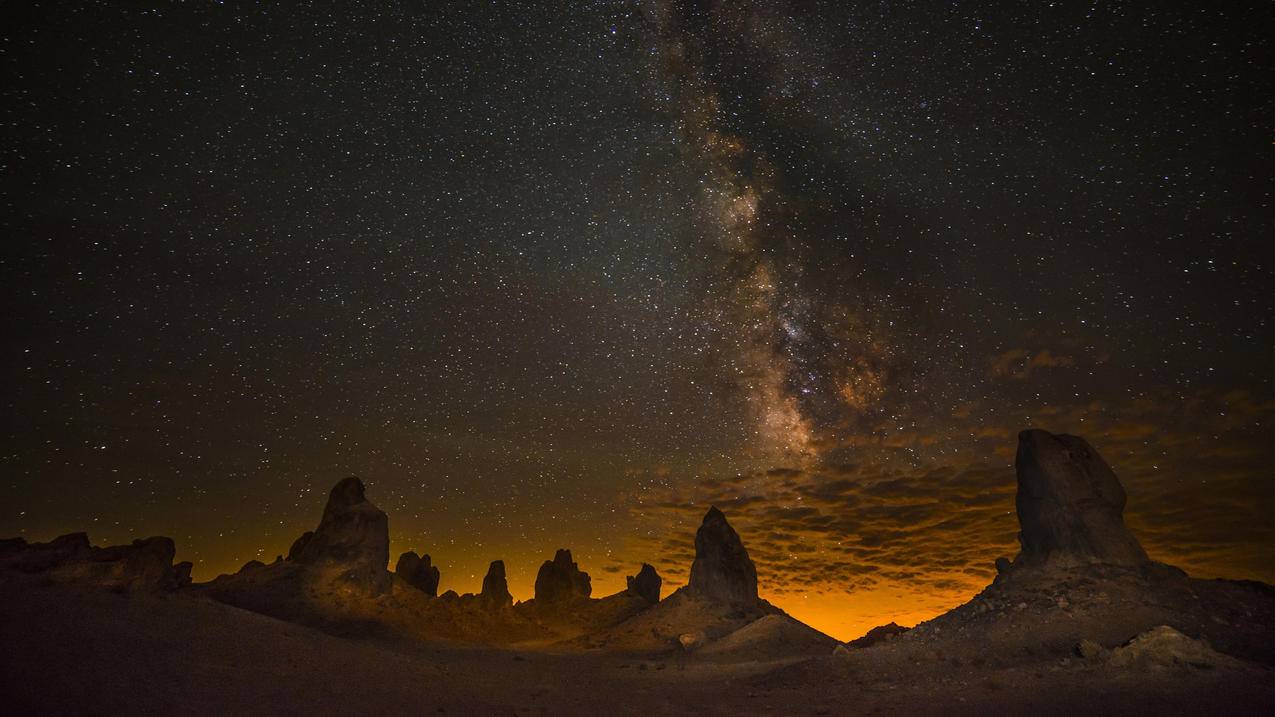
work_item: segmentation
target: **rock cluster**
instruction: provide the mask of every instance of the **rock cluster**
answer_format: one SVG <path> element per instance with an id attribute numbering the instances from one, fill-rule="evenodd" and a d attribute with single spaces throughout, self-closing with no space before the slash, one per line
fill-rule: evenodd
<path id="1" fill-rule="evenodd" d="M 654 604 L 659 602 L 662 580 L 654 568 L 643 562 L 637 576 L 627 576 L 627 591 L 641 597 L 649 603 Z"/>
<path id="2" fill-rule="evenodd" d="M 348 477 L 339 482 L 331 491 L 320 524 L 309 537 L 302 535 L 289 551 L 290 558 L 325 576 L 335 576 L 354 586 L 378 593 L 388 591 L 392 579 L 387 571 L 389 538 L 387 515 L 366 499 L 363 482 L 356 477 Z"/>
<path id="3" fill-rule="evenodd" d="M 687 589 L 691 593 L 720 602 L 733 604 L 750 605 L 758 602 L 756 569 L 736 531 L 731 527 L 723 513 L 715 507 L 711 506 L 695 536 L 695 558 L 691 567 Z"/>
<path id="4" fill-rule="evenodd" d="M 23 539 L 17 538 L 0 541 L 0 569 L 45 575 L 53 580 L 81 583 L 122 590 L 170 590 L 189 584 L 192 563 L 184 562 L 174 565 L 175 547 L 171 538 L 153 537 L 135 541 L 131 544 L 99 548 L 91 545 L 85 532 L 61 536 L 50 542 L 29 544 Z"/>
<path id="5" fill-rule="evenodd" d="M 1148 556 L 1123 522 L 1126 494 L 1111 468 L 1083 438 L 1067 435 L 1055 435 L 1042 430 L 1029 430 L 1020 432 L 1016 460 L 1017 488 L 1016 505 L 1020 526 L 1021 551 L 1014 563 L 1015 568 L 1026 565 L 1047 565 L 1063 567 L 1091 564 L 1142 566 L 1149 562 Z"/>
<path id="6" fill-rule="evenodd" d="M 569 550 L 558 549 L 553 560 L 544 562 L 538 572 L 534 587 L 536 604 L 557 604 L 571 601 L 575 599 L 591 597 L 592 589 L 590 576 L 579 569 Z"/>
<path id="7" fill-rule="evenodd" d="M 436 596 L 440 580 L 440 570 L 431 564 L 431 559 L 429 555 L 419 556 L 412 550 L 401 555 L 396 564 L 394 573 L 405 582 L 431 596 Z"/>

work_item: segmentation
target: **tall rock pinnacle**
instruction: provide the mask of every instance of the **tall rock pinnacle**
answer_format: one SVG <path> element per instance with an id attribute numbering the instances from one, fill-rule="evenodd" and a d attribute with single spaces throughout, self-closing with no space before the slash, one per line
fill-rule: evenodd
<path id="1" fill-rule="evenodd" d="M 715 507 L 711 507 L 705 516 L 695 538 L 696 555 L 691 568 L 688 588 L 690 592 L 722 602 L 742 604 L 751 604 L 758 601 L 756 569 L 736 531 L 731 527 L 723 513 Z"/>
<path id="2" fill-rule="evenodd" d="M 292 551 L 294 560 L 328 572 L 334 572 L 347 581 L 375 592 L 383 592 L 389 588 L 391 578 L 387 570 L 389 554 L 388 521 L 386 514 L 366 499 L 364 485 L 357 477 L 349 477 L 340 481 L 332 490 L 319 525 L 308 540 L 298 540 Z"/>
<path id="3" fill-rule="evenodd" d="M 512 596 L 508 590 L 506 577 L 505 566 L 502 560 L 496 560 L 491 562 L 487 573 L 483 580 L 481 592 L 479 597 L 483 603 L 492 608 L 500 608 L 512 606 Z"/>
<path id="4" fill-rule="evenodd" d="M 1112 469 L 1084 439 L 1069 435 L 1054 435 L 1042 430 L 1028 430 L 1020 433 L 1016 459 L 1017 487 L 1016 505 L 1020 526 L 1021 551 L 1014 566 L 1047 564 L 1062 566 L 1097 564 L 1136 566 L 1148 563 L 1149 559 L 1137 540 L 1122 521 L 1127 496 Z"/>

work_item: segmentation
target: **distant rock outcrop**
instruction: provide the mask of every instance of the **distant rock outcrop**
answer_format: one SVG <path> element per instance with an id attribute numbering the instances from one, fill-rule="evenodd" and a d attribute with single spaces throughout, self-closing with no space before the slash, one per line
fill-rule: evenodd
<path id="1" fill-rule="evenodd" d="M 396 564 L 394 572 L 400 579 L 431 596 L 436 596 L 440 580 L 440 570 L 435 566 L 431 565 L 431 559 L 429 555 L 419 556 L 412 550 L 401 555 Z"/>
<path id="2" fill-rule="evenodd" d="M 750 605 L 758 602 L 756 569 L 736 531 L 731 527 L 723 513 L 715 507 L 711 507 L 705 516 L 695 538 L 695 558 L 691 567 L 687 589 L 694 594 L 725 603 Z"/>
<path id="3" fill-rule="evenodd" d="M 626 578 L 628 592 L 637 595 L 652 604 L 659 603 L 662 580 L 654 568 L 644 562 L 636 576 L 630 576 Z"/>
<path id="4" fill-rule="evenodd" d="M 866 634 L 845 644 L 852 648 L 865 648 L 894 638 L 899 635 L 907 632 L 911 628 L 901 626 L 894 622 L 872 628 Z"/>
<path id="5" fill-rule="evenodd" d="M 588 574 L 580 570 L 577 564 L 572 559 L 571 551 L 564 549 L 558 549 L 553 560 L 544 562 L 540 568 L 535 581 L 535 601 L 540 605 L 568 602 L 578 598 L 589 598 L 592 592 L 591 580 Z"/>
<path id="6" fill-rule="evenodd" d="M 172 590 L 190 583 L 191 562 L 172 564 L 175 548 L 172 539 L 158 536 L 134 541 L 130 544 L 100 548 L 91 546 L 86 533 L 76 533 L 58 537 L 48 543 L 29 544 L 21 538 L 0 541 L 0 569 L 26 573 L 42 574 L 56 581 L 73 582 L 121 590 Z"/>
<path id="7" fill-rule="evenodd" d="M 489 569 L 483 580 L 481 592 L 478 597 L 483 604 L 492 608 L 506 608 L 512 606 L 512 596 L 509 591 L 507 585 L 505 567 L 502 560 L 496 560 L 491 562 Z"/>
<path id="8" fill-rule="evenodd" d="M 1123 523 L 1126 494 L 1112 469 L 1084 439 L 1069 435 L 1055 435 L 1042 430 L 1027 430 L 1019 434 L 1016 462 L 1017 486 L 1016 507 L 1021 529 L 1020 535 L 1021 551 L 1013 566 L 1050 564 L 1064 567 L 1088 564 L 1135 566 L 1147 564 L 1149 559 L 1137 540 Z"/>
<path id="9" fill-rule="evenodd" d="M 331 573 L 356 586 L 378 593 L 386 591 L 390 584 L 390 575 L 387 571 L 389 538 L 387 515 L 366 499 L 364 484 L 356 477 L 349 477 L 342 480 L 332 489 L 320 523 L 308 541 L 302 536 L 289 552 L 292 559 L 324 573 Z"/>

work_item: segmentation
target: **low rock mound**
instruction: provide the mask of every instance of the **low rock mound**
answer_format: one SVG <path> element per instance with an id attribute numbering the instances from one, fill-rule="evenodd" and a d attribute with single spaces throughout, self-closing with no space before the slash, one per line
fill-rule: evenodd
<path id="1" fill-rule="evenodd" d="M 29 544 L 23 539 L 17 538 L 0 541 L 0 572 L 9 571 L 28 574 L 37 574 L 55 581 L 74 583 L 119 590 L 172 590 L 190 583 L 191 563 L 185 562 L 174 565 L 175 545 L 171 538 L 159 536 L 134 541 L 129 545 L 93 547 L 84 532 L 61 536 L 50 542 Z"/>
<path id="2" fill-rule="evenodd" d="M 891 622 L 890 623 L 872 628 L 866 634 L 861 637 L 846 643 L 847 647 L 860 649 L 893 639 L 899 635 L 906 633 L 910 628 Z"/>
<path id="3" fill-rule="evenodd" d="M 1139 670 L 1196 669 L 1213 669 L 1238 665 L 1238 661 L 1214 650 L 1207 641 L 1193 639 L 1169 626 L 1161 625 L 1139 635 L 1124 645 L 1112 650 L 1108 659 L 1108 665 L 1117 668 Z"/>
<path id="4" fill-rule="evenodd" d="M 806 625 L 785 614 L 771 614 L 762 617 L 697 650 L 699 654 L 724 659 L 760 661 L 769 661 L 826 655 L 838 644 L 837 640 Z"/>

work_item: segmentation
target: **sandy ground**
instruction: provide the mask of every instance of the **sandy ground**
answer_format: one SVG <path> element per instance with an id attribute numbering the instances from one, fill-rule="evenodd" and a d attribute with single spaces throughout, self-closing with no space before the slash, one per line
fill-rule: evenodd
<path id="1" fill-rule="evenodd" d="M 273 715 L 418 714 L 547 715 L 578 714 L 998 714 L 1275 714 L 1275 672 L 1249 664 L 1232 670 L 1115 671 L 1076 660 L 1055 660 L 993 668 L 942 657 L 876 661 L 869 649 L 851 659 L 829 656 L 807 660 L 714 662 L 710 656 L 664 657 L 514 651 L 339 637 L 210 601 L 196 594 L 126 595 L 93 589 L 25 581 L 0 584 L 0 710 L 7 714 L 269 714 Z"/>

